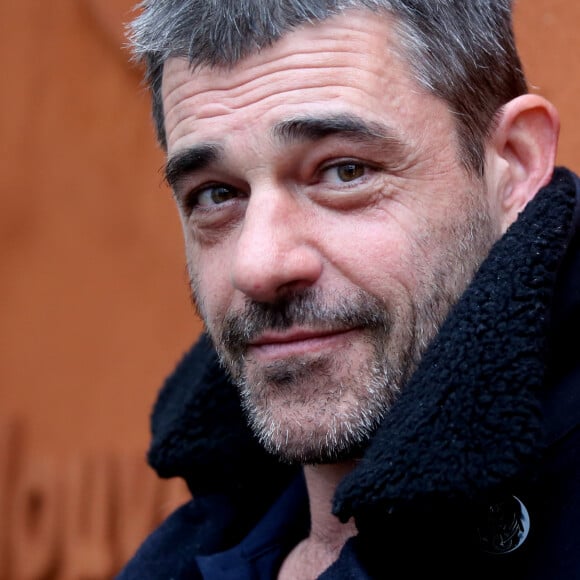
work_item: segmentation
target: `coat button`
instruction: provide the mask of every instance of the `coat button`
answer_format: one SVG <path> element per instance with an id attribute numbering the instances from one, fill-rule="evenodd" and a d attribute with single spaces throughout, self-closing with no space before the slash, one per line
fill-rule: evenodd
<path id="1" fill-rule="evenodd" d="M 487 553 L 499 555 L 510 553 L 522 546 L 528 535 L 530 528 L 530 519 L 528 511 L 522 501 L 514 495 L 503 501 L 489 505 L 477 530 L 481 549 Z"/>

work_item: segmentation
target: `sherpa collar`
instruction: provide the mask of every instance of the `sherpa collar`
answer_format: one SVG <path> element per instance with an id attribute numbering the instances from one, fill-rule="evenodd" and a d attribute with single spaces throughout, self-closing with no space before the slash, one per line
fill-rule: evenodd
<path id="1" fill-rule="evenodd" d="M 465 501 L 516 476 L 544 444 L 538 394 L 542 388 L 548 344 L 545 339 L 558 270 L 571 235 L 576 194 L 575 177 L 565 169 L 557 169 L 550 185 L 540 191 L 490 253 L 459 302 L 451 312 L 408 385 L 371 442 L 359 466 L 344 480 L 336 495 L 334 510 L 343 519 L 377 506 L 389 512 L 436 495 Z M 161 477 L 184 476 L 193 494 L 222 492 L 240 496 L 250 492 L 254 498 L 264 489 L 281 487 L 293 471 L 266 454 L 252 436 L 242 415 L 236 391 L 224 375 L 208 338 L 204 337 L 186 354 L 161 391 L 152 413 L 152 440 L 148 460 Z"/>
<path id="2" fill-rule="evenodd" d="M 352 515 L 364 517 L 371 509 L 393 514 L 412 505 L 429 505 L 437 498 L 451 504 L 464 505 L 477 498 L 488 497 L 507 483 L 515 481 L 535 460 L 545 442 L 540 400 L 549 352 L 547 340 L 558 270 L 570 240 L 576 196 L 574 179 L 569 172 L 557 170 L 549 186 L 541 190 L 493 248 L 466 291 L 450 313 L 401 396 L 378 430 L 360 464 L 340 485 L 335 498 L 334 510 L 344 521 Z"/>

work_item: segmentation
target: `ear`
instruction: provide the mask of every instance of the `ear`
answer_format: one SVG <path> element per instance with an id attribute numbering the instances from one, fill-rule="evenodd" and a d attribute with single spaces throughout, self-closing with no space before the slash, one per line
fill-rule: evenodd
<path id="1" fill-rule="evenodd" d="M 499 221 L 503 233 L 516 220 L 518 215 L 526 205 L 551 178 L 555 163 L 560 125 L 558 112 L 550 102 L 538 95 L 525 94 L 509 102 L 500 110 L 498 119 L 488 144 L 486 160 L 486 180 L 489 192 L 496 197 L 491 201 L 499 214 Z"/>

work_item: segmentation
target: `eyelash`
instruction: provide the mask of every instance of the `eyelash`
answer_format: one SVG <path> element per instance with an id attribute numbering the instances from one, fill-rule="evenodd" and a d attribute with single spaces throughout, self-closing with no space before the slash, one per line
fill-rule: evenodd
<path id="1" fill-rule="evenodd" d="M 342 159 L 334 162 L 322 167 L 318 174 L 319 178 L 331 170 L 336 170 L 336 176 L 341 182 L 343 184 L 348 187 L 351 183 L 355 183 L 367 176 L 370 171 L 372 171 L 373 167 L 367 163 L 354 159 Z M 361 175 L 356 175 L 350 180 L 341 180 L 338 172 L 340 169 L 349 167 L 362 170 Z"/>
<path id="2" fill-rule="evenodd" d="M 199 202 L 201 197 L 206 191 L 211 196 L 211 190 L 227 190 L 238 194 L 242 193 L 238 188 L 224 183 L 214 183 L 212 184 L 206 184 L 195 189 L 187 193 L 184 197 L 184 206 L 190 214 L 195 210 L 206 211 L 211 211 L 211 207 L 217 207 L 226 204 L 228 200 L 223 203 L 209 204 L 205 205 Z"/>

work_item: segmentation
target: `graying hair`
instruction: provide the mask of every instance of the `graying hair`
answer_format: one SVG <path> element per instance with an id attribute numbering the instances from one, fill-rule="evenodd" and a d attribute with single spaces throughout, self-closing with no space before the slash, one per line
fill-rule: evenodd
<path id="1" fill-rule="evenodd" d="M 363 9 L 389 14 L 394 20 L 402 55 L 408 64 L 419 86 L 443 100 L 455 118 L 462 162 L 468 170 L 482 177 L 485 169 L 484 146 L 498 112 L 504 104 L 528 90 L 514 39 L 512 17 L 512 0 L 143 0 L 137 7 L 140 13 L 128 26 L 128 36 L 135 60 L 146 63 L 146 80 L 151 91 L 154 122 L 161 147 L 166 147 L 161 89 L 164 62 L 170 57 L 187 57 L 192 66 L 231 67 L 245 57 L 273 44 L 284 35 L 300 25 L 322 21 L 350 9 Z"/>

